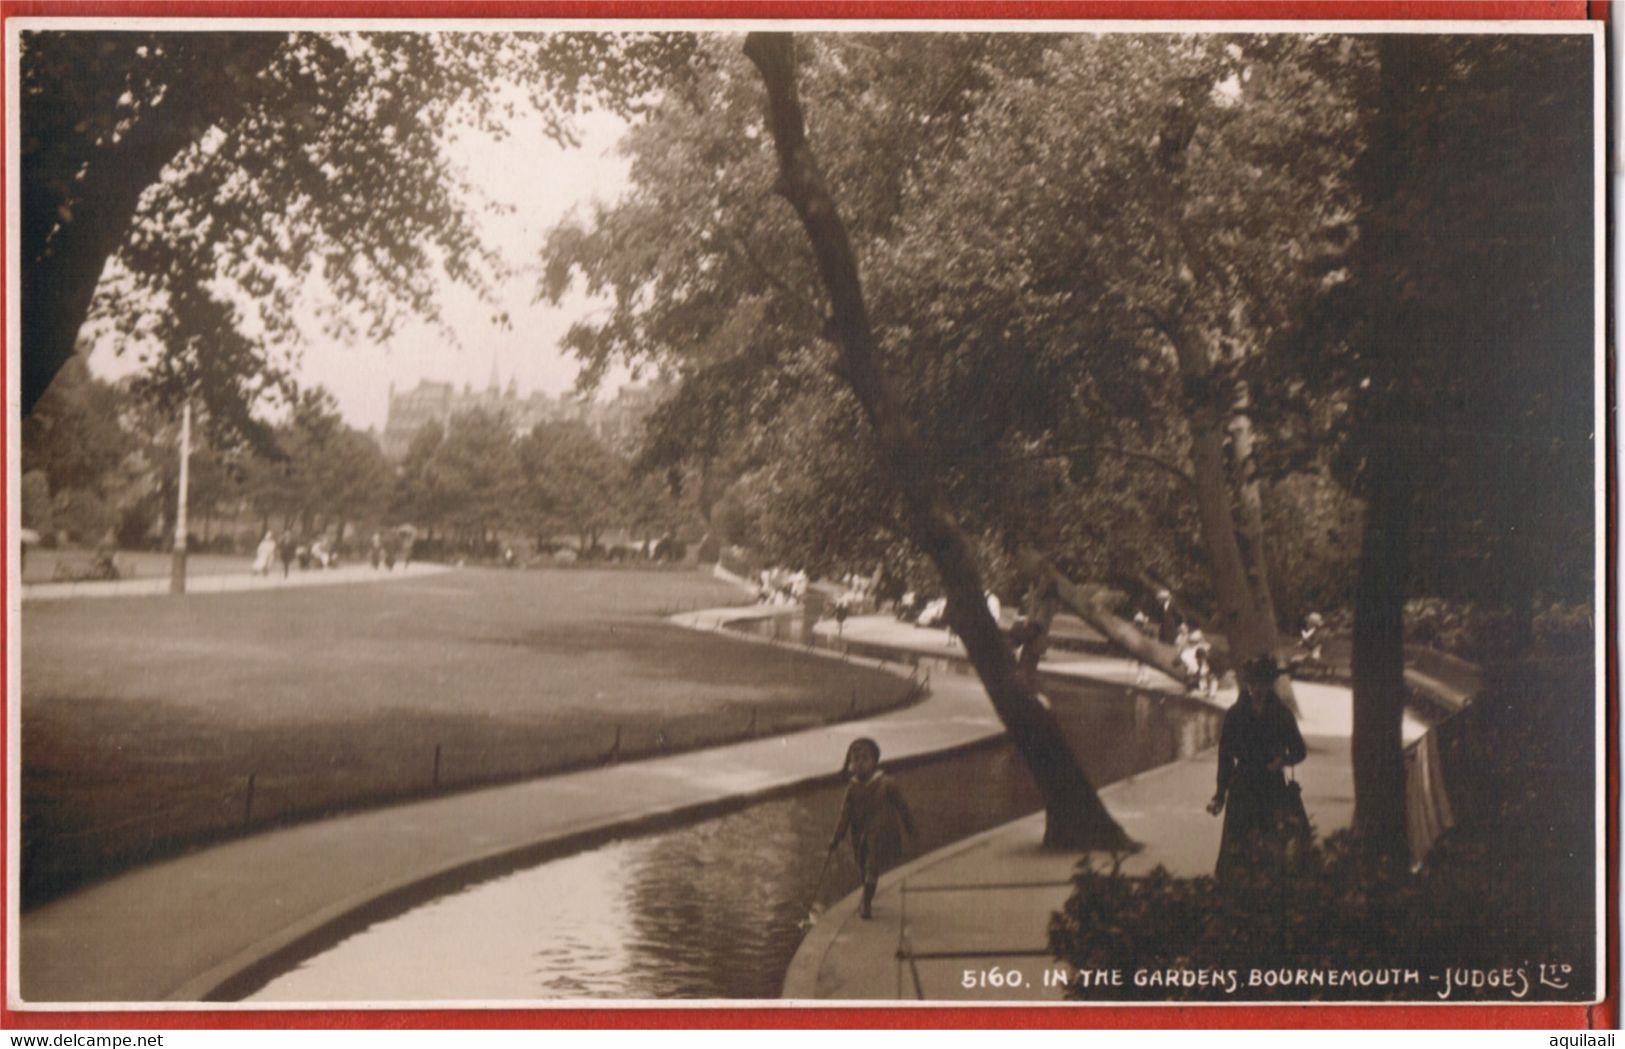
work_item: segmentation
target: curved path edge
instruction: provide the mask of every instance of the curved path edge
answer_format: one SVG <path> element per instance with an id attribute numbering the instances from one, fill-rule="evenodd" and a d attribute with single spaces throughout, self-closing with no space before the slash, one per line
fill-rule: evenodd
<path id="1" fill-rule="evenodd" d="M 248 991 L 303 956 L 375 920 L 468 884 L 598 842 L 729 809 L 837 776 L 848 743 L 856 733 L 878 738 L 891 759 L 908 760 L 979 744 L 1004 734 L 975 678 L 943 673 L 923 701 L 880 715 L 753 741 L 473 791 L 274 830 L 133 870 L 32 910 L 13 923 L 10 971 L 19 976 L 6 990 L 13 1009 L 226 1001 Z M 763 614 L 748 607 L 682 614 L 670 620 L 691 629 L 720 630 L 723 624 Z M 908 664 L 788 644 L 793 649 L 910 676 Z M 779 644 L 730 632 L 742 644 Z"/>

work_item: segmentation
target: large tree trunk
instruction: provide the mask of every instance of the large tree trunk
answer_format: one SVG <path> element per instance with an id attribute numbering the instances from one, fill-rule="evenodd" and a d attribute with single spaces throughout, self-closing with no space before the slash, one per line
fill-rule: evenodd
<path id="1" fill-rule="evenodd" d="M 1368 851 L 1378 856 L 1402 856 L 1407 846 L 1404 775 L 1401 731 L 1405 697 L 1403 650 L 1403 615 L 1412 491 L 1409 471 L 1391 444 L 1373 458 L 1355 599 L 1353 650 L 1353 720 L 1352 753 L 1355 794 L 1354 827 Z"/>
<path id="2" fill-rule="evenodd" d="M 1220 390 L 1207 335 L 1180 315 L 1196 278 L 1182 262 L 1187 256 L 1180 230 L 1185 202 L 1180 176 L 1185 164 L 1183 154 L 1197 129 L 1192 114 L 1198 110 L 1194 97 L 1185 105 L 1169 108 L 1166 126 L 1160 131 L 1156 163 L 1163 205 L 1153 233 L 1184 291 L 1176 291 L 1165 315 L 1148 309 L 1155 325 L 1174 349 L 1181 386 L 1181 401 L 1189 435 L 1201 538 L 1217 603 L 1214 627 L 1229 640 L 1231 656 L 1237 665 L 1253 656 L 1276 653 L 1279 638 L 1271 599 L 1259 602 L 1239 544 L 1224 450 L 1227 422 L 1232 409 L 1227 390 Z M 1296 714 L 1296 703 L 1288 686 L 1281 697 Z M 1261 528 L 1256 540 L 1257 563 L 1264 561 Z M 1267 573 L 1255 576 L 1267 598 Z M 1206 90 L 1193 80 L 1192 91 Z"/>
<path id="3" fill-rule="evenodd" d="M 796 210 L 809 237 L 832 308 L 829 330 L 840 350 L 841 369 L 873 429 L 884 466 L 902 496 L 908 533 L 937 566 L 947 596 L 949 621 L 958 634 L 1000 718 L 1034 778 L 1046 805 L 1046 845 L 1073 848 L 1124 848 L 1129 838 L 1106 810 L 1066 742 L 1051 711 L 1022 679 L 1011 649 L 987 610 L 982 579 L 969 544 L 931 470 L 929 452 L 901 411 L 882 371 L 849 238 L 807 141 L 797 87 L 793 36 L 782 33 L 751 33 L 744 50 L 762 76 L 768 94 L 768 118 L 781 168 L 777 189 Z"/>
<path id="4" fill-rule="evenodd" d="M 1403 625 L 1414 479 L 1408 455 L 1417 447 L 1405 438 L 1406 416 L 1414 409 L 1402 392 L 1378 409 L 1385 413 L 1369 432 L 1360 494 L 1366 501 L 1354 613 L 1352 752 L 1355 794 L 1354 827 L 1367 851 L 1378 858 L 1403 856 L 1406 846 L 1402 724 L 1405 699 Z M 1406 183 L 1410 137 L 1419 133 L 1415 110 L 1430 105 L 1428 94 L 1419 90 L 1423 71 L 1402 39 L 1378 36 L 1376 47 L 1380 72 L 1370 105 L 1369 150 L 1360 189 L 1374 220 L 1363 239 L 1373 258 L 1399 260 L 1404 249 L 1396 196 Z M 1413 336 L 1392 312 L 1378 308 L 1367 338 L 1379 367 L 1386 364 L 1392 373 L 1404 376 Z"/>
<path id="5" fill-rule="evenodd" d="M 1279 621 L 1274 603 L 1268 565 L 1260 486 L 1253 452 L 1254 440 L 1252 423 L 1248 413 L 1251 407 L 1249 391 L 1243 383 L 1237 397 L 1236 410 L 1229 424 L 1232 459 L 1237 480 L 1240 517 L 1238 536 L 1251 593 L 1261 621 L 1272 627 L 1278 627 Z M 1280 643 L 1277 632 L 1274 643 Z"/>
<path id="6" fill-rule="evenodd" d="M 1191 453 L 1201 537 L 1218 606 L 1214 626 L 1228 639 L 1231 659 L 1236 666 L 1257 655 L 1277 655 L 1279 640 L 1267 578 L 1261 567 L 1256 578 L 1267 600 L 1260 601 L 1242 554 L 1225 463 L 1226 414 L 1213 387 L 1214 371 L 1208 351 L 1201 336 L 1169 327 L 1163 329 L 1175 349 L 1184 390 L 1185 415 L 1191 442 Z M 1295 716 L 1302 716 L 1288 678 L 1277 681 L 1277 695 Z M 1261 519 L 1254 545 L 1260 567 L 1264 557 Z"/>
<path id="7" fill-rule="evenodd" d="M 139 199 L 180 151 L 195 142 L 208 127 L 239 111 L 251 96 L 248 84 L 261 73 L 286 35 L 279 34 L 245 34 L 227 66 L 241 87 L 236 93 L 187 91 L 179 84 L 114 143 L 100 147 L 76 183 L 68 214 L 43 244 L 24 244 L 21 283 L 21 376 L 22 412 L 26 417 L 71 355 L 105 264 L 127 236 Z M 26 170 L 30 156 L 25 148 L 21 162 Z"/>
<path id="8" fill-rule="evenodd" d="M 1209 354 L 1199 335 L 1170 332 L 1186 393 L 1184 397 L 1201 536 L 1217 603 L 1214 627 L 1228 638 L 1233 658 L 1238 664 L 1258 654 L 1276 654 L 1277 628 L 1256 599 L 1242 554 L 1232 509 L 1232 493 L 1225 469 L 1225 420 L 1212 389 L 1213 370 Z"/>

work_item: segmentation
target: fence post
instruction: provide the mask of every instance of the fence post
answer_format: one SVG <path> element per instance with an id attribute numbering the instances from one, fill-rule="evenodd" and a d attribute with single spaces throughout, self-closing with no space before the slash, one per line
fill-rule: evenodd
<path id="1" fill-rule="evenodd" d="M 434 750 L 433 771 L 433 786 L 437 788 L 440 784 L 442 745 L 437 743 Z"/>
<path id="2" fill-rule="evenodd" d="M 255 791 L 256 775 L 251 772 L 248 778 L 246 791 L 243 824 L 245 828 L 250 825 Z"/>

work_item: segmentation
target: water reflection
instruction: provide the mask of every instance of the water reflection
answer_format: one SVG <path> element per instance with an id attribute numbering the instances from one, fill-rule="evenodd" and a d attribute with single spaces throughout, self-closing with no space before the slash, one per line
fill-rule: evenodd
<path id="1" fill-rule="evenodd" d="M 251 1001 L 501 1001 L 561 998 L 776 998 L 786 968 L 803 934 L 799 924 L 814 901 L 830 904 L 858 887 L 858 874 L 844 849 L 819 890 L 818 868 L 838 813 L 842 789 L 831 785 L 635 840 L 617 842 L 478 885 L 370 927 L 268 984 Z M 1069 739 L 1098 784 L 1109 783 L 1210 744 L 1217 718 L 1178 701 L 1101 689 L 1069 688 L 1052 696 Z M 923 853 L 1041 808 L 1036 788 L 1010 746 L 999 743 L 894 771 L 920 825 L 911 855 Z"/>

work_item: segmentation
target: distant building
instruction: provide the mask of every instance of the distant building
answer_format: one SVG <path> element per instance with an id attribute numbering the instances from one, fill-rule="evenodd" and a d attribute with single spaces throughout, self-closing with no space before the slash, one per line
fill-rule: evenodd
<path id="1" fill-rule="evenodd" d="M 420 381 L 414 389 L 398 392 L 390 386 L 387 421 L 378 441 L 387 457 L 397 462 L 403 459 L 415 435 L 430 421 L 445 427 L 453 416 L 477 409 L 506 417 L 516 435 L 528 434 L 539 422 L 579 420 L 609 447 L 625 452 L 633 449 L 641 435 L 642 423 L 667 392 L 661 385 L 624 386 L 610 402 L 586 401 L 534 392 L 521 398 L 515 379 L 502 387 L 494 367 L 487 389 L 476 391 L 466 384 L 460 391 L 450 382 Z"/>

